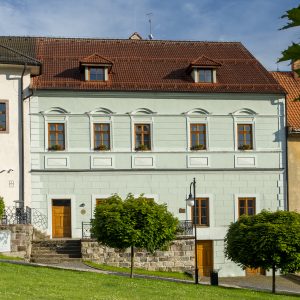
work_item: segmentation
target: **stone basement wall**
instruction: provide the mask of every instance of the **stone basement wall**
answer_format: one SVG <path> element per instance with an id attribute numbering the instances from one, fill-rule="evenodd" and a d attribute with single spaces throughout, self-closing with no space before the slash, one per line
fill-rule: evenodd
<path id="1" fill-rule="evenodd" d="M 10 256 L 15 256 L 25 258 L 25 260 L 29 260 L 31 253 L 31 242 L 33 238 L 33 226 L 31 225 L 27 225 L 20 224 L 16 225 L 0 225 L 0 231 L 10 231 L 11 233 L 11 252 L 6 252 L 4 253 Z"/>
<path id="2" fill-rule="evenodd" d="M 134 267 L 148 270 L 167 271 L 181 271 L 181 272 L 194 270 L 194 240 L 192 239 L 182 238 L 184 239 L 178 239 L 173 242 L 167 251 L 157 251 L 153 254 L 135 248 Z M 82 240 L 81 245 L 82 259 L 101 264 L 105 264 L 118 267 L 130 267 L 130 249 L 126 249 L 125 251 L 116 250 L 99 244 L 94 240 Z"/>

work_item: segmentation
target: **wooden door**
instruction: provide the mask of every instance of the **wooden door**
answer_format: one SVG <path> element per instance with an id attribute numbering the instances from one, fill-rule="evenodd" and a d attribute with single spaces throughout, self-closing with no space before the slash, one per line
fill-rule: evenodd
<path id="1" fill-rule="evenodd" d="M 71 237 L 71 209 L 70 200 L 53 200 L 52 205 L 52 237 L 54 238 L 58 238 Z"/>
<path id="2" fill-rule="evenodd" d="M 245 273 L 246 271 L 246 276 L 250 276 L 265 275 L 265 270 L 261 268 L 246 268 Z"/>
<path id="3" fill-rule="evenodd" d="M 212 241 L 198 241 L 197 244 L 198 263 L 199 275 L 202 276 L 210 276 L 210 273 L 213 269 L 213 248 Z"/>

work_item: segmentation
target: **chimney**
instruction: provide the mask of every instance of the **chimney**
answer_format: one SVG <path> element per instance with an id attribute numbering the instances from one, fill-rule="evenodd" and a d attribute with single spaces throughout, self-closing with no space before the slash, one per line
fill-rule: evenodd
<path id="1" fill-rule="evenodd" d="M 299 74 L 296 72 L 294 71 L 298 70 L 299 73 L 300 71 L 300 60 L 295 60 L 297 61 L 293 61 L 292 64 L 292 68 L 293 74 L 295 79 L 299 79 Z"/>

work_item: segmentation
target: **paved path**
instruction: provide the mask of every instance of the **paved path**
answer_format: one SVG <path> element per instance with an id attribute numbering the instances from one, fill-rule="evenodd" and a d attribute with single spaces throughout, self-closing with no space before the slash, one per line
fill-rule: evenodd
<path id="1" fill-rule="evenodd" d="M 219 278 L 219 285 L 224 287 L 243 288 L 247 288 L 260 291 L 271 291 L 271 287 L 272 277 L 268 276 L 260 276 L 242 277 L 233 277 Z M 13 261 L 0 259 L 0 262 L 5 262 L 22 265 L 26 265 L 44 267 L 49 267 L 53 268 L 89 272 L 122 276 L 129 276 L 129 274 L 125 273 L 109 271 L 105 271 L 97 269 L 90 267 L 79 261 L 75 262 L 55 264 L 41 264 L 31 263 L 20 261 Z M 295 276 L 276 276 L 276 291 L 278 292 L 294 294 L 300 296 L 300 279 Z M 142 278 L 163 280 L 191 284 L 193 284 L 193 281 L 176 279 L 145 275 L 141 275 L 135 274 L 134 276 L 137 278 Z M 200 284 L 206 285 L 210 285 L 210 278 L 206 277 L 202 277 L 200 280 Z"/>

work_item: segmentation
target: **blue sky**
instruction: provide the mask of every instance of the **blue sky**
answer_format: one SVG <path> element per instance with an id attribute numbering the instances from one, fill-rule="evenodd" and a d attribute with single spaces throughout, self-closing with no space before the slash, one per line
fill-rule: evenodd
<path id="1" fill-rule="evenodd" d="M 46 36 L 73 37 L 122 38 L 127 38 L 136 31 L 146 38 L 149 32 L 149 23 L 146 14 L 152 12 L 153 35 L 155 39 L 184 40 L 233 41 L 241 41 L 268 70 L 276 70 L 277 66 L 276 62 L 281 52 L 293 41 L 298 43 L 300 38 L 300 32 L 298 28 L 281 31 L 277 30 L 287 22 L 279 17 L 287 10 L 297 6 L 300 2 L 295 0 L 28 0 L 27 0 L 0 0 L 0 21 L 1 35 L 23 35 Z M 278 65 L 279 70 L 286 70 L 290 68 L 286 62 Z"/>

